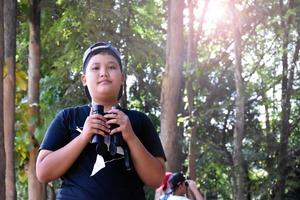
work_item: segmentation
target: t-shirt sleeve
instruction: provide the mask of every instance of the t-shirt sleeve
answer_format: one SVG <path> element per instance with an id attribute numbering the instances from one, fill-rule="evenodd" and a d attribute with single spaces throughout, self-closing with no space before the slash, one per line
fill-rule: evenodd
<path id="1" fill-rule="evenodd" d="M 67 119 L 64 109 L 57 114 L 51 123 L 47 130 L 41 145 L 40 149 L 44 149 L 54 151 L 66 145 L 69 141 L 70 140 L 68 132 Z"/>
<path id="2" fill-rule="evenodd" d="M 165 159 L 166 160 L 165 154 L 158 134 L 153 124 L 149 118 L 149 117 L 142 113 L 141 114 L 142 122 L 141 131 L 142 133 L 141 134 L 142 142 L 147 150 L 154 156 L 157 157 L 161 157 Z"/>

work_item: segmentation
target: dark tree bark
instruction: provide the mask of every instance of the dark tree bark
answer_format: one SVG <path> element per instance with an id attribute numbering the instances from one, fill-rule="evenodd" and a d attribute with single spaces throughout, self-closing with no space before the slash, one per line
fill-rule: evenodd
<path id="1" fill-rule="evenodd" d="M 235 63 L 235 70 L 234 74 L 235 78 L 236 94 L 237 92 L 236 101 L 236 119 L 234 131 L 233 146 L 233 154 L 234 186 L 234 199 L 239 200 L 246 200 L 245 188 L 246 182 L 245 175 L 245 171 L 243 165 L 244 161 L 242 151 L 242 141 L 244 137 L 244 116 L 245 104 L 244 85 L 242 75 L 241 53 L 242 51 L 241 42 L 240 23 L 235 6 L 235 1 L 231 0 L 230 4 L 234 22 L 234 41 Z"/>
<path id="2" fill-rule="evenodd" d="M 286 186 L 286 182 L 288 171 L 287 172 L 288 154 L 288 143 L 289 137 L 291 130 L 291 125 L 289 121 L 291 112 L 291 93 L 293 89 L 294 72 L 295 68 L 295 64 L 293 62 L 289 70 L 288 57 L 289 33 L 290 29 L 290 25 L 292 21 L 292 16 L 290 15 L 286 21 L 285 16 L 287 11 L 284 7 L 284 3 L 283 0 L 279 0 L 279 5 L 281 20 L 281 27 L 283 32 L 282 37 L 282 47 L 283 51 L 281 60 L 282 64 L 282 80 L 281 84 L 282 88 L 281 105 L 282 112 L 281 121 L 281 128 L 279 150 L 277 171 L 278 175 L 278 180 L 275 189 L 275 200 L 280 200 L 284 199 L 284 191 Z M 294 6 L 294 0 L 289 0 L 289 9 L 292 9 Z M 292 60 L 295 61 L 295 55 Z"/>
<path id="3" fill-rule="evenodd" d="M 177 116 L 179 109 L 181 99 L 182 95 L 183 81 L 182 69 L 183 61 L 183 15 L 184 1 L 180 0 L 168 0 L 168 19 L 167 42 L 167 53 L 165 70 L 163 76 L 161 96 L 161 132 L 160 136 L 165 150 L 166 155 L 168 160 L 166 166 L 167 166 L 167 170 L 176 171 L 180 170 L 182 163 L 181 163 L 182 133 L 178 131 L 179 129 L 177 125 Z"/>
<path id="4" fill-rule="evenodd" d="M 1 184 L 0 191 L 0 199 L 5 199 L 5 170 L 6 160 L 4 144 L 4 127 L 3 122 L 4 124 L 3 113 L 3 81 L 1 81 L 0 84 L 0 186 Z M 4 50 L 3 52 L 4 46 L 4 32 L 3 5 L 3 0 L 0 0 L 0 74 L 1 80 L 3 80 L 3 76 L 4 56 Z"/>
<path id="5" fill-rule="evenodd" d="M 31 144 L 33 147 L 29 153 L 28 172 L 28 196 L 30 200 L 38 200 L 45 199 L 46 195 L 45 189 L 45 185 L 41 183 L 37 180 L 36 173 L 36 165 L 35 165 L 38 152 L 39 144 L 35 136 L 35 131 L 39 124 L 39 92 L 40 70 L 40 59 L 41 55 L 40 46 L 40 13 L 39 0 L 30 0 L 30 9 L 31 7 L 29 18 L 29 45 L 28 68 L 28 90 L 29 112 L 29 118 L 35 120 L 30 120 L 31 122 L 28 128 Z"/>
<path id="6" fill-rule="evenodd" d="M 9 1 L 4 1 L 4 37 L 5 45 L 4 43 L 5 62 L 7 66 L 7 74 L 4 78 L 4 103 L 3 101 L 4 109 L 4 131 L 5 141 L 6 163 L 6 176 L 5 180 L 6 190 L 6 200 L 16 200 L 15 174 L 14 165 L 15 161 L 14 156 L 14 144 L 15 130 L 14 126 L 15 120 L 15 95 L 16 91 L 15 74 L 15 70 L 16 62 L 15 64 L 16 46 L 16 0 L 11 0 Z"/>
<path id="7" fill-rule="evenodd" d="M 123 55 L 124 56 L 123 63 L 123 73 L 125 77 L 125 80 L 123 84 L 123 94 L 121 100 L 121 107 L 123 108 L 127 108 L 128 99 L 127 94 L 127 85 L 126 83 L 128 71 L 128 41 L 127 37 L 124 37 L 123 40 L 124 44 Z M 131 14 L 128 14 L 125 19 L 121 22 L 121 31 L 122 33 L 126 33 L 128 27 L 130 27 Z M 121 3 L 125 4 L 122 6 L 120 2 L 120 12 L 123 13 L 131 13 L 131 6 L 129 0 L 126 0 Z"/>

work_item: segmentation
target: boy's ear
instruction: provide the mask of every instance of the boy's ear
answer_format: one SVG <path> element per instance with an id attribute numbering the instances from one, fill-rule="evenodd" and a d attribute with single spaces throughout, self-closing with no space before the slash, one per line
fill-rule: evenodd
<path id="1" fill-rule="evenodd" d="M 84 87 L 85 85 L 86 87 L 86 79 L 85 74 L 82 74 L 81 77 L 81 81 Z"/>

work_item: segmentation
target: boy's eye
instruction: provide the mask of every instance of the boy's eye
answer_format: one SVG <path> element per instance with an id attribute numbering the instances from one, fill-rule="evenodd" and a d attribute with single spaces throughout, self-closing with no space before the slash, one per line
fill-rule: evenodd
<path id="1" fill-rule="evenodd" d="M 115 69 L 117 67 L 113 65 L 112 65 L 108 67 L 110 68 L 108 69 Z"/>
<path id="2" fill-rule="evenodd" d="M 93 66 L 91 69 L 94 71 L 99 69 L 99 66 Z"/>

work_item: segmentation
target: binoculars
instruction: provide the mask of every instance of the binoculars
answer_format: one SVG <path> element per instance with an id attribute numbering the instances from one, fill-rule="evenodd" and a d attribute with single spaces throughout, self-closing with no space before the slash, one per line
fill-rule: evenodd
<path id="1" fill-rule="evenodd" d="M 104 156 L 108 154 L 111 156 L 115 156 L 117 152 L 117 147 L 122 147 L 122 148 L 124 152 L 124 156 L 125 166 L 127 170 L 131 170 L 130 163 L 129 151 L 128 147 L 126 143 L 123 139 L 121 132 L 117 132 L 112 135 L 106 134 L 109 135 L 109 145 L 108 149 L 107 146 L 104 141 L 106 140 L 105 139 L 102 135 L 94 134 L 92 137 L 91 143 L 96 145 L 96 150 L 97 154 Z M 92 113 L 95 114 L 105 115 L 106 114 L 104 111 L 104 106 L 102 105 L 92 105 Z M 120 125 L 115 124 L 111 124 L 110 129 L 112 130 L 118 127 Z M 114 108 L 121 109 L 119 108 L 121 107 L 117 106 Z"/>

